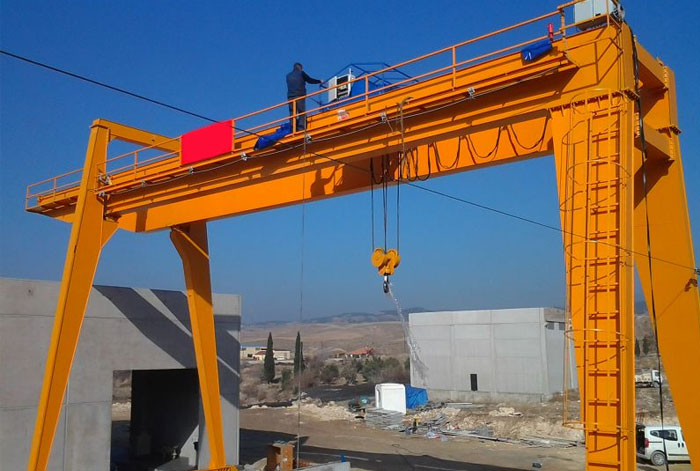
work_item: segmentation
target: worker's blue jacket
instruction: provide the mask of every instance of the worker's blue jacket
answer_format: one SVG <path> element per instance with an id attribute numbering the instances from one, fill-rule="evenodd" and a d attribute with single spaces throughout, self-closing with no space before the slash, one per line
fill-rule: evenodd
<path id="1" fill-rule="evenodd" d="M 287 96 L 289 98 L 294 98 L 304 96 L 307 94 L 305 83 L 316 84 L 321 83 L 321 80 L 315 79 L 310 77 L 302 70 L 293 69 L 290 73 L 287 74 L 286 79 L 288 91 Z"/>

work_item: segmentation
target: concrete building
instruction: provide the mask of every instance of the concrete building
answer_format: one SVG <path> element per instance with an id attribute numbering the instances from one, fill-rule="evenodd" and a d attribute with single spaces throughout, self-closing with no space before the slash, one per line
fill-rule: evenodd
<path id="1" fill-rule="evenodd" d="M 565 358 L 564 311 L 552 308 L 527 308 L 517 309 L 410 313 L 409 328 L 423 365 L 411 362 L 411 386 L 427 388 L 431 401 L 542 401 L 564 389 L 564 364 Z M 571 374 L 568 389 L 576 388 L 574 350 L 570 349 L 568 361 Z"/>
<path id="2" fill-rule="evenodd" d="M 290 361 L 292 358 L 292 354 L 290 350 L 283 350 L 273 349 L 273 357 L 275 361 L 279 362 Z M 267 348 L 260 348 L 254 352 L 251 357 L 246 357 L 256 360 L 260 361 L 264 361 L 265 355 L 266 357 Z"/>
<path id="3" fill-rule="evenodd" d="M 267 348 L 263 345 L 241 345 L 240 354 L 241 359 L 253 359 L 254 355 L 258 352 Z"/>
<path id="4" fill-rule="evenodd" d="M 207 467 L 209 451 L 201 408 L 186 296 L 183 292 L 104 286 L 95 286 L 92 290 L 54 442 L 49 465 L 49 470 L 109 470 L 111 461 L 118 459 L 137 460 L 155 468 L 179 455 L 179 467 L 171 462 L 165 467 L 172 470 Z M 0 468 L 10 470 L 26 469 L 60 283 L 0 278 Z M 215 294 L 214 300 L 225 445 L 228 461 L 233 464 L 238 463 L 239 421 L 239 364 L 240 296 Z M 131 371 L 131 414 L 126 451 L 115 448 L 112 413 L 114 373 Z"/>

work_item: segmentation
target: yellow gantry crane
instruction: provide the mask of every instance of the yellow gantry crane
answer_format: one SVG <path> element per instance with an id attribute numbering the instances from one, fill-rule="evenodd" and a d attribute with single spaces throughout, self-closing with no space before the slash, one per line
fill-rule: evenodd
<path id="1" fill-rule="evenodd" d="M 355 80 L 364 84 L 364 94 L 338 102 L 343 107 L 310 109 L 306 131 L 294 131 L 266 149 L 255 150 L 256 141 L 287 120 L 286 116 L 262 125 L 246 125 L 287 109 L 288 102 L 172 138 L 100 119 L 92 125 L 84 168 L 28 187 L 27 210 L 72 223 L 71 232 L 28 467 L 30 471 L 45 471 L 100 251 L 118 229 L 141 233 L 167 229 L 183 263 L 204 414 L 211 452 L 210 468 L 228 468 L 224 451 L 207 239 L 207 221 L 368 190 L 376 179 L 395 186 L 417 177 L 439 176 L 553 154 L 556 168 L 568 292 L 569 333 L 575 349 L 581 409 L 580 418 L 568 421 L 585 429 L 587 471 L 635 470 L 634 266 L 638 271 L 646 298 L 655 317 L 660 350 L 691 458 L 700 463 L 700 408 L 697 404 L 700 374 L 700 304 L 680 151 L 674 72 L 636 43 L 630 28 L 607 8 L 588 29 L 567 21 L 567 12 L 581 1 L 573 1 L 541 16 L 400 64 L 394 67 L 444 59 L 444 66 L 383 89 L 369 89 L 371 74 Z M 482 39 L 542 23 L 543 35 L 478 57 L 460 58 L 464 48 Z M 400 258 L 381 249 L 373 261 L 383 275 L 392 273 Z M 115 139 L 139 145 L 139 149 L 108 159 L 108 146 Z M 548 40 L 552 49 L 532 61 L 524 59 L 521 49 Z M 548 34 L 546 22 L 559 23 Z"/>

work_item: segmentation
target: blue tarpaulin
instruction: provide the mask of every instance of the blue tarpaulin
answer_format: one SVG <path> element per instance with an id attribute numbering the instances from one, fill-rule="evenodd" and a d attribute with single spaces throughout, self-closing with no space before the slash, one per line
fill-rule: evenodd
<path id="1" fill-rule="evenodd" d="M 253 150 L 259 150 L 273 145 L 279 140 L 291 133 L 291 125 L 288 123 L 283 123 L 274 133 L 267 135 L 261 136 L 256 142 Z"/>
<path id="2" fill-rule="evenodd" d="M 528 62 L 533 61 L 546 54 L 552 50 L 552 44 L 549 38 L 529 45 L 521 50 L 522 57 L 523 61 Z"/>
<path id="3" fill-rule="evenodd" d="M 428 403 L 428 397 L 426 389 L 413 387 L 409 385 L 405 385 L 406 405 L 406 409 L 415 409 Z"/>

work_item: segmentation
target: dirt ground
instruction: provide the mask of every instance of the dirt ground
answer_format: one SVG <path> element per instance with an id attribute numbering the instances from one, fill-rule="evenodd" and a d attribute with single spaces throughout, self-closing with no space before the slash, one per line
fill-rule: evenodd
<path id="1" fill-rule="evenodd" d="M 406 436 L 400 432 L 371 428 L 358 420 L 328 420 L 336 417 L 327 417 L 313 409 L 303 410 L 300 429 L 302 458 L 319 463 L 337 460 L 343 455 L 350 461 L 353 470 L 376 471 L 410 470 L 465 471 L 529 471 L 536 469 L 559 471 L 582 471 L 584 467 L 584 447 L 543 448 L 458 437 L 451 437 L 446 441 L 413 435 Z M 288 441 L 296 440 L 297 430 L 297 407 L 284 408 L 255 408 L 240 410 L 241 430 L 240 444 L 241 464 L 251 464 L 266 456 L 266 445 L 277 440 Z M 692 467 L 688 463 L 670 465 L 671 471 L 690 471 Z M 647 464 L 638 463 L 638 471 L 655 471 L 659 469 Z M 532 467 L 537 462 L 541 467 Z"/>

